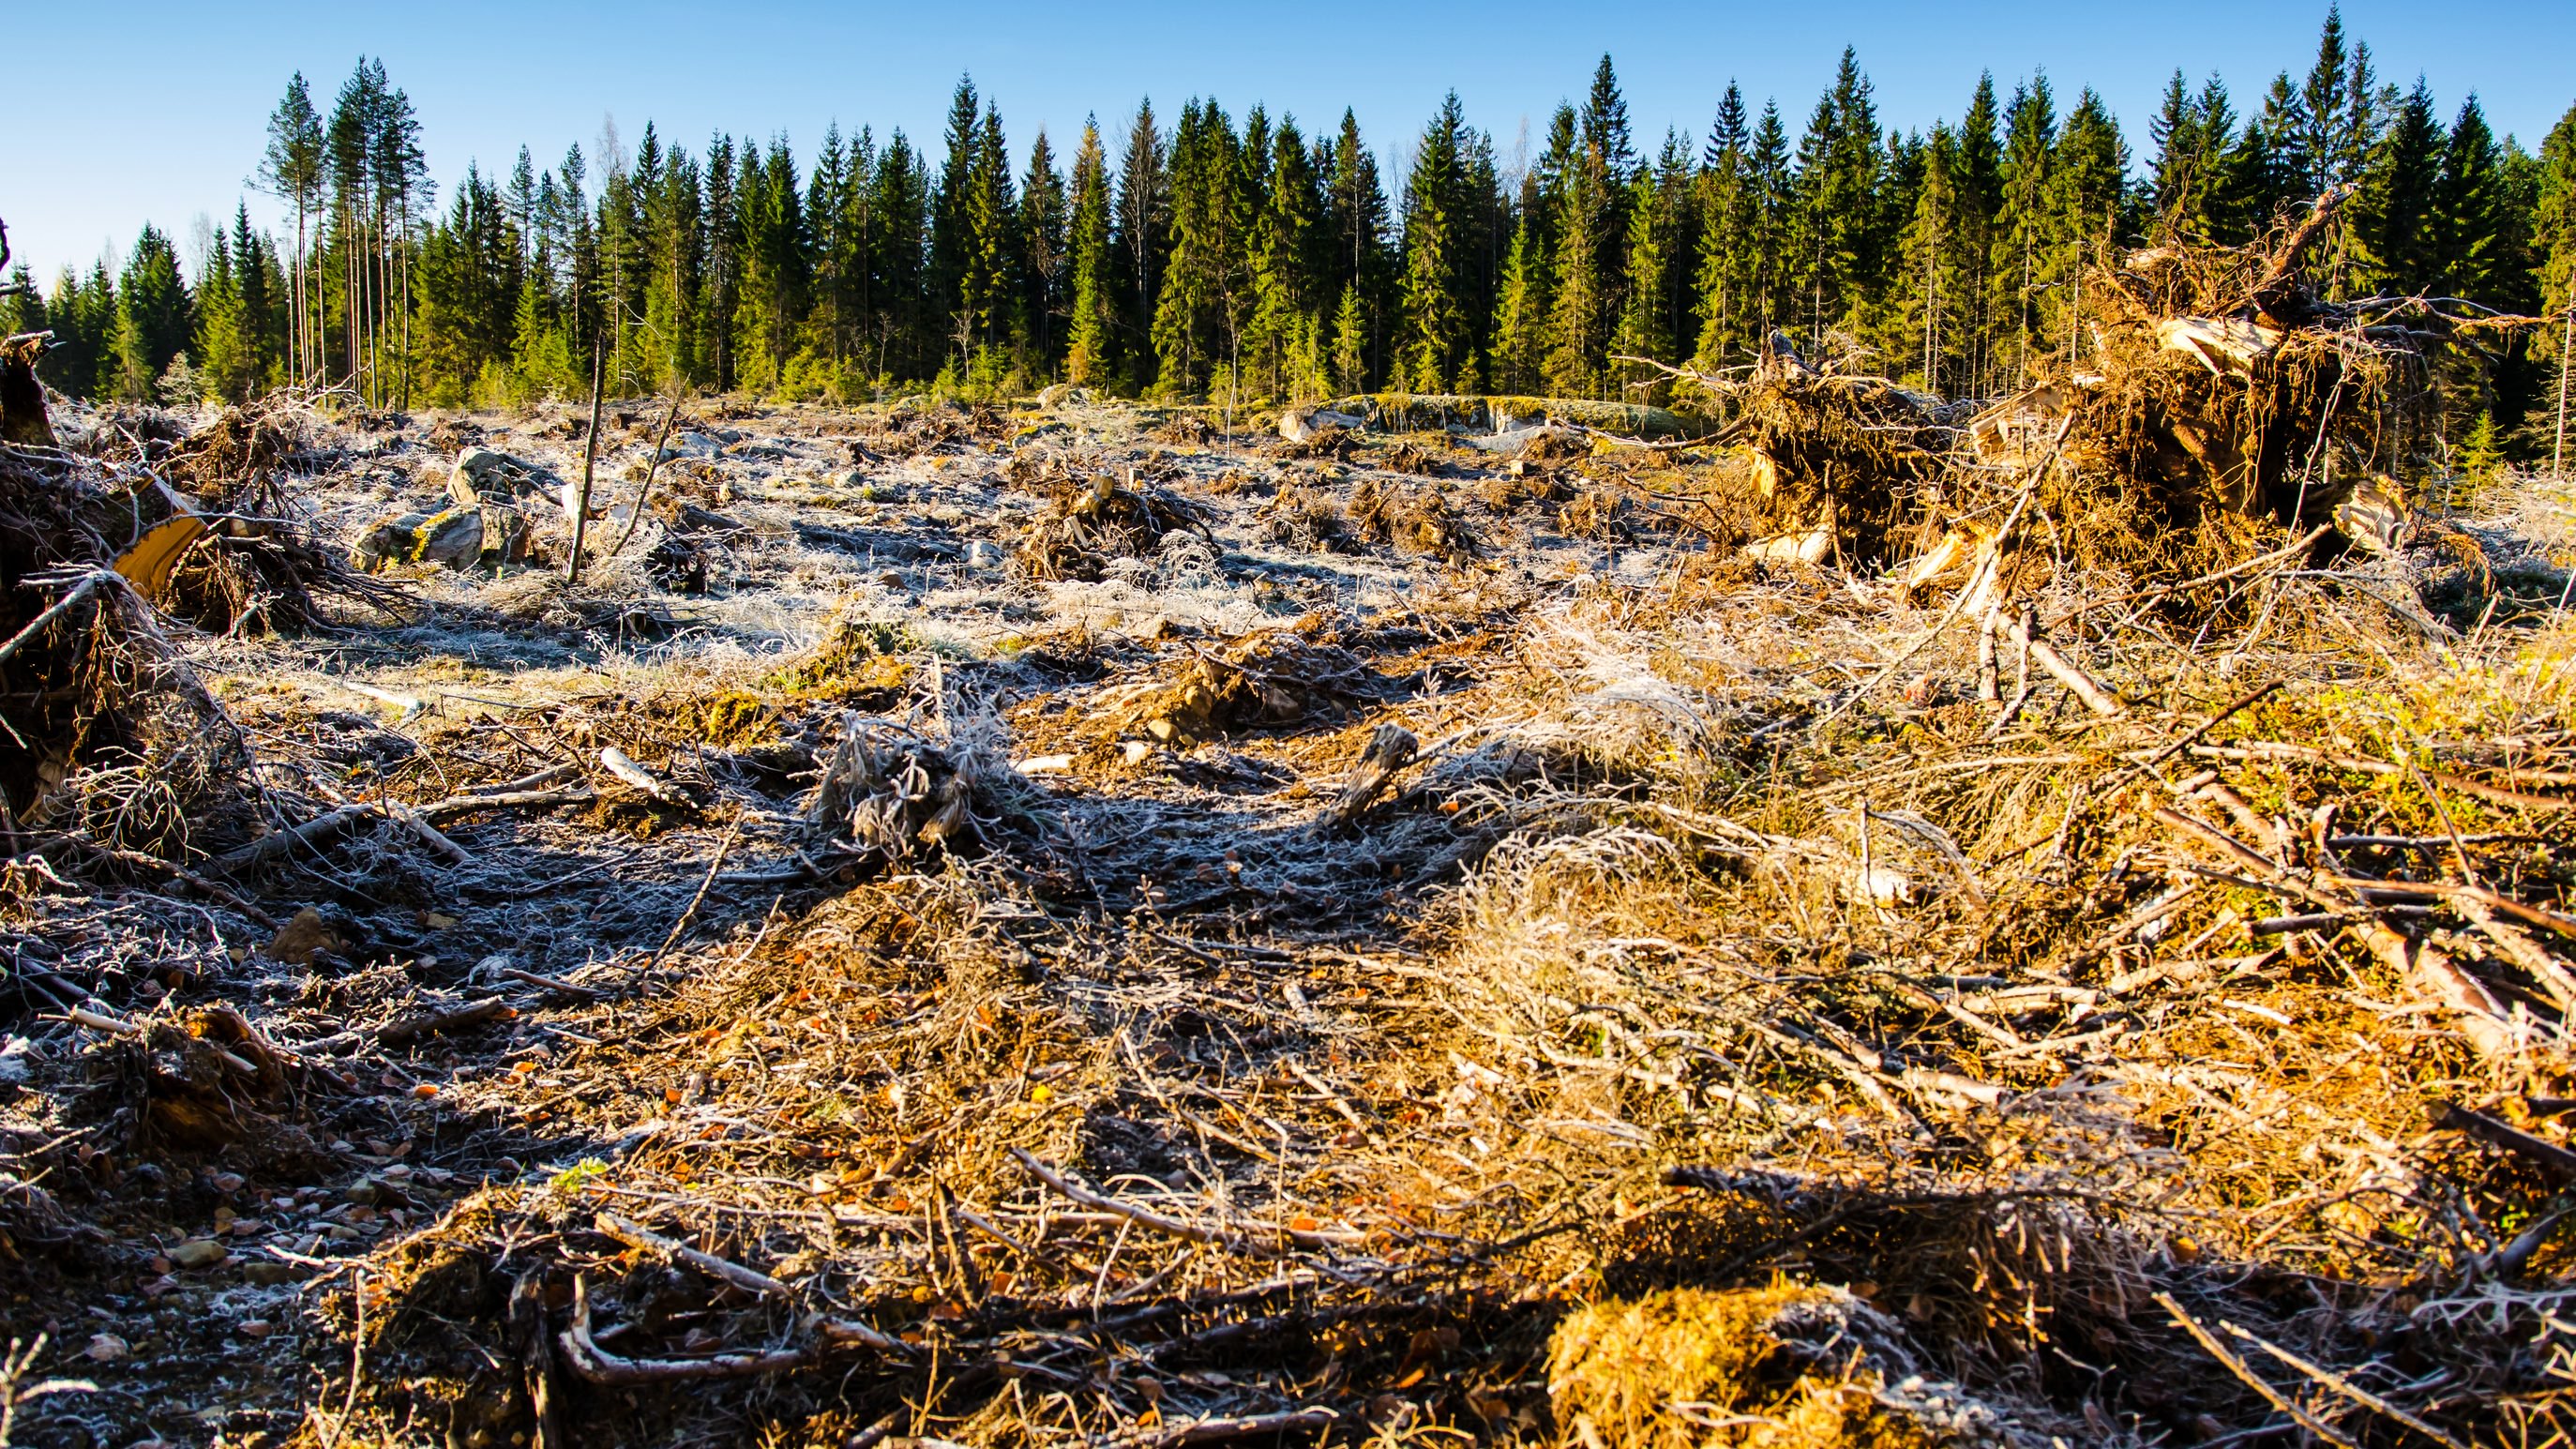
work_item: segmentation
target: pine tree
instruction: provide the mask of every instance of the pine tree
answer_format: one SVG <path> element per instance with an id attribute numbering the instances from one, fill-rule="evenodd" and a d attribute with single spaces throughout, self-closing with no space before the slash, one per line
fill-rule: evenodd
<path id="1" fill-rule="evenodd" d="M 311 283 L 307 271 L 310 259 L 309 224 L 323 197 L 326 177 L 326 154 L 321 120 L 312 103 L 308 85 L 299 71 L 291 79 L 285 96 L 269 120 L 267 148 L 259 170 L 262 184 L 293 208 L 296 218 L 296 240 L 290 266 L 290 374 L 300 381 L 311 378 L 318 365 L 314 355 Z"/>
<path id="2" fill-rule="evenodd" d="M 1121 274 L 1122 354 L 1130 365 L 1130 382 L 1141 390 L 1155 381 L 1151 342 L 1156 304 L 1163 283 L 1162 264 L 1168 248 L 1171 195 L 1166 149 L 1148 98 L 1130 126 L 1118 173 L 1114 217 Z"/>
<path id="3" fill-rule="evenodd" d="M 1110 216 L 1110 187 L 1096 119 L 1086 119 L 1073 170 L 1069 247 L 1073 274 L 1066 375 L 1076 386 L 1097 387 L 1106 382 L 1116 361 L 1115 346 L 1116 279 Z"/>

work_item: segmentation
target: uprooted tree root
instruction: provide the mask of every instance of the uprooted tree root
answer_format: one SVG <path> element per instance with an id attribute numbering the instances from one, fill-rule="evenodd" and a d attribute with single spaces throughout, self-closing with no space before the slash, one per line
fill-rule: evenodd
<path id="1" fill-rule="evenodd" d="M 1082 482 L 1059 482 L 1044 516 L 1032 524 L 1013 555 L 1014 567 L 1030 578 L 1098 580 L 1110 559 L 1147 557 L 1159 549 L 1166 535 L 1182 531 L 1197 533 L 1214 546 L 1213 537 L 1190 503 L 1154 488 L 1138 486 L 1132 478 L 1125 486 L 1105 473 Z"/>
<path id="2" fill-rule="evenodd" d="M 2431 396 L 2429 343 L 2515 319 L 2452 319 L 2418 299 L 2328 302 L 2310 281 L 2302 263 L 2346 193 L 2323 196 L 2305 219 L 2265 243 L 2241 249 L 2156 247 L 2090 265 L 2082 293 L 2083 351 L 2033 362 L 2034 386 L 1990 405 L 1947 403 L 1887 381 L 1805 361 L 1778 335 L 1747 378 L 1678 373 L 1709 395 L 1731 419 L 1712 442 L 1743 445 L 1750 462 L 1747 496 L 1737 502 L 1754 530 L 1780 536 L 1769 556 L 1818 555 L 1811 536 L 1851 563 L 1889 568 L 1933 553 L 1953 539 L 1993 553 L 2046 531 L 2055 562 L 2155 582 L 2193 577 L 2235 564 L 2300 530 L 2350 522 L 2348 500 L 2375 500 L 2423 460 Z"/>
<path id="3" fill-rule="evenodd" d="M 1347 515 L 1352 532 L 1366 541 L 1390 546 L 1404 553 L 1432 556 L 1451 563 L 1471 562 L 1482 552 L 1474 532 L 1436 485 L 1411 485 L 1364 478 L 1352 490 Z"/>

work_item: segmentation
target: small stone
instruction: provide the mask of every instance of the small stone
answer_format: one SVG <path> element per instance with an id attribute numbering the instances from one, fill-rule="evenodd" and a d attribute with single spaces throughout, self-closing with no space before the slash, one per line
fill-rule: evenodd
<path id="1" fill-rule="evenodd" d="M 229 1250 L 221 1244 L 210 1239 L 186 1240 L 170 1250 L 169 1257 L 176 1266 L 191 1270 L 207 1268 L 221 1263 L 229 1257 Z"/>
<path id="2" fill-rule="evenodd" d="M 231 1172 L 218 1172 L 210 1175 L 207 1180 L 209 1186 L 219 1193 L 228 1195 L 239 1191 L 247 1184 L 244 1175 Z"/>
<path id="3" fill-rule="evenodd" d="M 229 1230 L 233 1236 L 245 1238 L 259 1235 L 268 1229 L 264 1220 L 255 1218 L 243 1218 L 234 1220 Z"/>
<path id="4" fill-rule="evenodd" d="M 326 1231 L 331 1240 L 338 1242 L 355 1241 L 360 1235 L 357 1229 L 343 1224 L 333 1224 Z"/>
<path id="5" fill-rule="evenodd" d="M 348 1202 L 359 1205 L 373 1205 L 382 1193 L 378 1183 L 371 1179 L 361 1179 L 344 1190 L 343 1195 Z"/>
<path id="6" fill-rule="evenodd" d="M 128 1356 L 131 1350 L 127 1341 L 121 1337 L 112 1333 L 100 1332 L 91 1337 L 84 1351 L 86 1357 L 95 1362 L 104 1363 L 115 1362 Z"/>
<path id="7" fill-rule="evenodd" d="M 341 950 L 343 944 L 316 908 L 308 906 L 301 909 L 275 936 L 267 948 L 267 955 L 273 960 L 290 965 L 310 965 L 314 956 L 320 952 Z"/>
<path id="8" fill-rule="evenodd" d="M 249 1319 L 237 1323 L 235 1330 L 239 1336 L 255 1340 L 263 1339 L 274 1332 L 274 1325 L 263 1319 Z"/>
<path id="9" fill-rule="evenodd" d="M 243 1274 L 246 1281 L 252 1284 L 264 1286 L 273 1286 L 296 1281 L 298 1275 L 295 1265 L 277 1261 L 259 1260 L 248 1262 L 244 1265 Z"/>

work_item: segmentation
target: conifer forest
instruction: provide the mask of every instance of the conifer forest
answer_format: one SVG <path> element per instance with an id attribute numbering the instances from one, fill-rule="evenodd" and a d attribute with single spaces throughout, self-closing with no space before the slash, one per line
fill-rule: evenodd
<path id="1" fill-rule="evenodd" d="M 1813 103 L 1712 79 L 1705 133 L 1636 126 L 1611 56 L 1573 57 L 1544 125 L 1471 116 L 1455 92 L 1409 134 L 1198 95 L 1023 132 L 967 77 L 935 138 L 887 128 L 542 143 L 432 176 L 438 130 L 383 60 L 284 84 L 234 210 L 57 274 L 0 256 L 0 1445 L 1244 1449 L 2073 1449 L 2576 1449 L 2576 88 L 2541 137 L 2498 134 L 2468 76 L 2414 75 L 2332 11 L 2259 95 L 2178 69 L 2150 115 L 2041 74 L 1975 77 L 1948 119 L 1892 126 L 1854 49 Z"/>

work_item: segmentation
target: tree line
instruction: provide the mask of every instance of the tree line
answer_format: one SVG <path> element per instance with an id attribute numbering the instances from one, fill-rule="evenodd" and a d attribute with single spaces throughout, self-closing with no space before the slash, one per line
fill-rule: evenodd
<path id="1" fill-rule="evenodd" d="M 168 235 L 148 225 L 115 276 L 105 260 L 14 303 L 13 329 L 56 332 L 47 376 L 75 396 L 243 398 L 279 385 L 345 386 L 375 406 L 501 404 L 585 391 L 595 355 L 618 393 L 674 387 L 846 400 L 917 387 L 996 395 L 1060 381 L 1142 395 L 1270 401 L 1376 389 L 1634 397 L 1658 375 L 1636 359 L 1738 366 L 1774 331 L 1948 396 L 1992 395 L 2016 386 L 2035 357 L 2081 357 L 2092 344 L 2078 325 L 2086 263 L 2140 242 L 2248 242 L 2330 186 L 2356 187 L 2325 252 L 2334 293 L 2438 295 L 2513 313 L 2565 307 L 2576 271 L 2576 106 L 2533 153 L 2492 131 L 2474 94 L 2445 109 L 2422 78 L 2401 89 L 2329 11 L 2303 79 L 2286 69 L 2242 109 L 2222 81 L 2174 75 L 2136 153 L 2112 110 L 2088 87 L 2066 105 L 2043 74 L 2001 91 L 1982 76 L 1957 119 L 1903 132 L 1886 128 L 1852 51 L 1801 127 L 1728 83 L 1707 135 L 1640 144 L 1608 55 L 1580 100 L 1556 107 L 1533 154 L 1505 158 L 1451 94 L 1412 143 L 1401 176 L 1385 177 L 1352 112 L 1310 135 L 1290 116 L 1193 97 L 1168 121 L 1146 101 L 1112 138 L 1087 121 L 1066 158 L 1041 130 L 1018 165 L 997 105 L 961 80 L 934 157 L 894 131 L 828 129 L 806 160 L 787 141 L 716 135 L 695 154 L 647 127 L 630 151 L 611 134 L 544 167 L 523 147 L 506 175 L 471 166 L 442 207 L 425 172 L 418 119 L 379 61 L 361 61 L 324 115 L 299 74 L 272 116 L 259 179 L 294 219 L 291 238 L 253 228 L 246 206 L 205 238 L 191 278 Z M 2521 341 L 2454 402 L 2509 424 L 2545 405 L 2558 349 Z"/>

